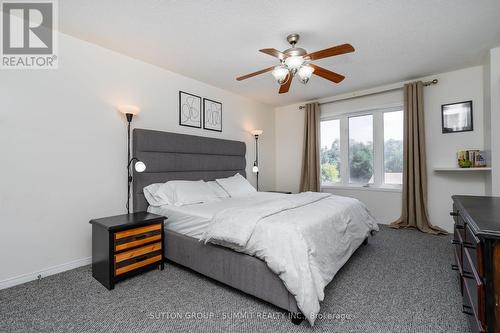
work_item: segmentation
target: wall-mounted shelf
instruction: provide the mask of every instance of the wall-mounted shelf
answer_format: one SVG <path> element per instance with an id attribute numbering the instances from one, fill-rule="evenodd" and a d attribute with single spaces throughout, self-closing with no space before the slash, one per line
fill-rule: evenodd
<path id="1" fill-rule="evenodd" d="M 436 172 L 489 172 L 491 171 L 491 167 L 483 167 L 469 168 L 449 167 L 438 167 L 434 168 L 435 173 Z"/>

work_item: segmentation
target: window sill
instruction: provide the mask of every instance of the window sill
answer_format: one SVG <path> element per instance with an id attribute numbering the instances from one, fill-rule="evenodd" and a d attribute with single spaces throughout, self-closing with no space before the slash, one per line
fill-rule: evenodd
<path id="1" fill-rule="evenodd" d="M 401 193 L 403 188 L 399 187 L 380 186 L 378 187 L 373 186 L 369 187 L 365 187 L 358 185 L 324 185 L 326 186 L 321 186 L 321 190 L 325 189 L 336 190 L 349 190 L 364 191 L 385 192 L 397 192 Z"/>

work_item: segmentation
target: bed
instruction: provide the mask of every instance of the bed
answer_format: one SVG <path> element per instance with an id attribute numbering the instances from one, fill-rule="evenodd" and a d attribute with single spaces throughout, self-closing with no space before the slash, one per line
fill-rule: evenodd
<path id="1" fill-rule="evenodd" d="M 172 180 L 201 180 L 208 181 L 240 174 L 246 176 L 246 146 L 243 142 L 140 129 L 133 129 L 133 155 L 145 163 L 148 167 L 144 173 L 134 172 L 133 189 L 133 208 L 135 212 L 148 210 L 154 213 L 172 217 L 166 224 L 165 233 L 165 258 L 169 260 L 270 303 L 291 313 L 292 323 L 300 323 L 304 318 L 297 304 L 296 298 L 278 275 L 271 270 L 266 262 L 254 256 L 225 247 L 200 241 L 201 237 L 215 212 L 222 209 L 215 204 L 208 209 L 198 211 L 184 207 L 149 207 L 143 192 L 143 188 L 153 183 L 162 183 Z M 253 200 L 261 200 L 265 201 L 269 198 L 288 195 L 273 193 L 258 193 Z M 233 207 L 238 204 L 233 202 Z"/>

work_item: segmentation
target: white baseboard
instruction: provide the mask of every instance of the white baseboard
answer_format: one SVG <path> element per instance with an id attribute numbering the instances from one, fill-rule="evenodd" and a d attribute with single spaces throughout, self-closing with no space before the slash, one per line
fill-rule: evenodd
<path id="1" fill-rule="evenodd" d="M 91 256 L 86 258 L 78 259 L 70 262 L 58 265 L 51 267 L 35 272 L 25 274 L 10 278 L 0 281 L 0 290 L 31 281 L 37 280 L 39 276 L 42 278 L 59 273 L 83 266 L 87 265 L 91 263 Z"/>

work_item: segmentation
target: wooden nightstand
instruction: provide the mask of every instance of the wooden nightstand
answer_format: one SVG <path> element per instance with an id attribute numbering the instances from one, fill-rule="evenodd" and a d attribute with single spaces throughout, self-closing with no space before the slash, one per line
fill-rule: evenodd
<path id="1" fill-rule="evenodd" d="M 115 283 L 126 278 L 143 272 L 154 267 L 164 268 L 164 262 L 163 223 L 166 217 L 145 212 L 126 214 L 91 220 L 92 228 L 92 276 L 110 290 L 114 289 Z"/>

